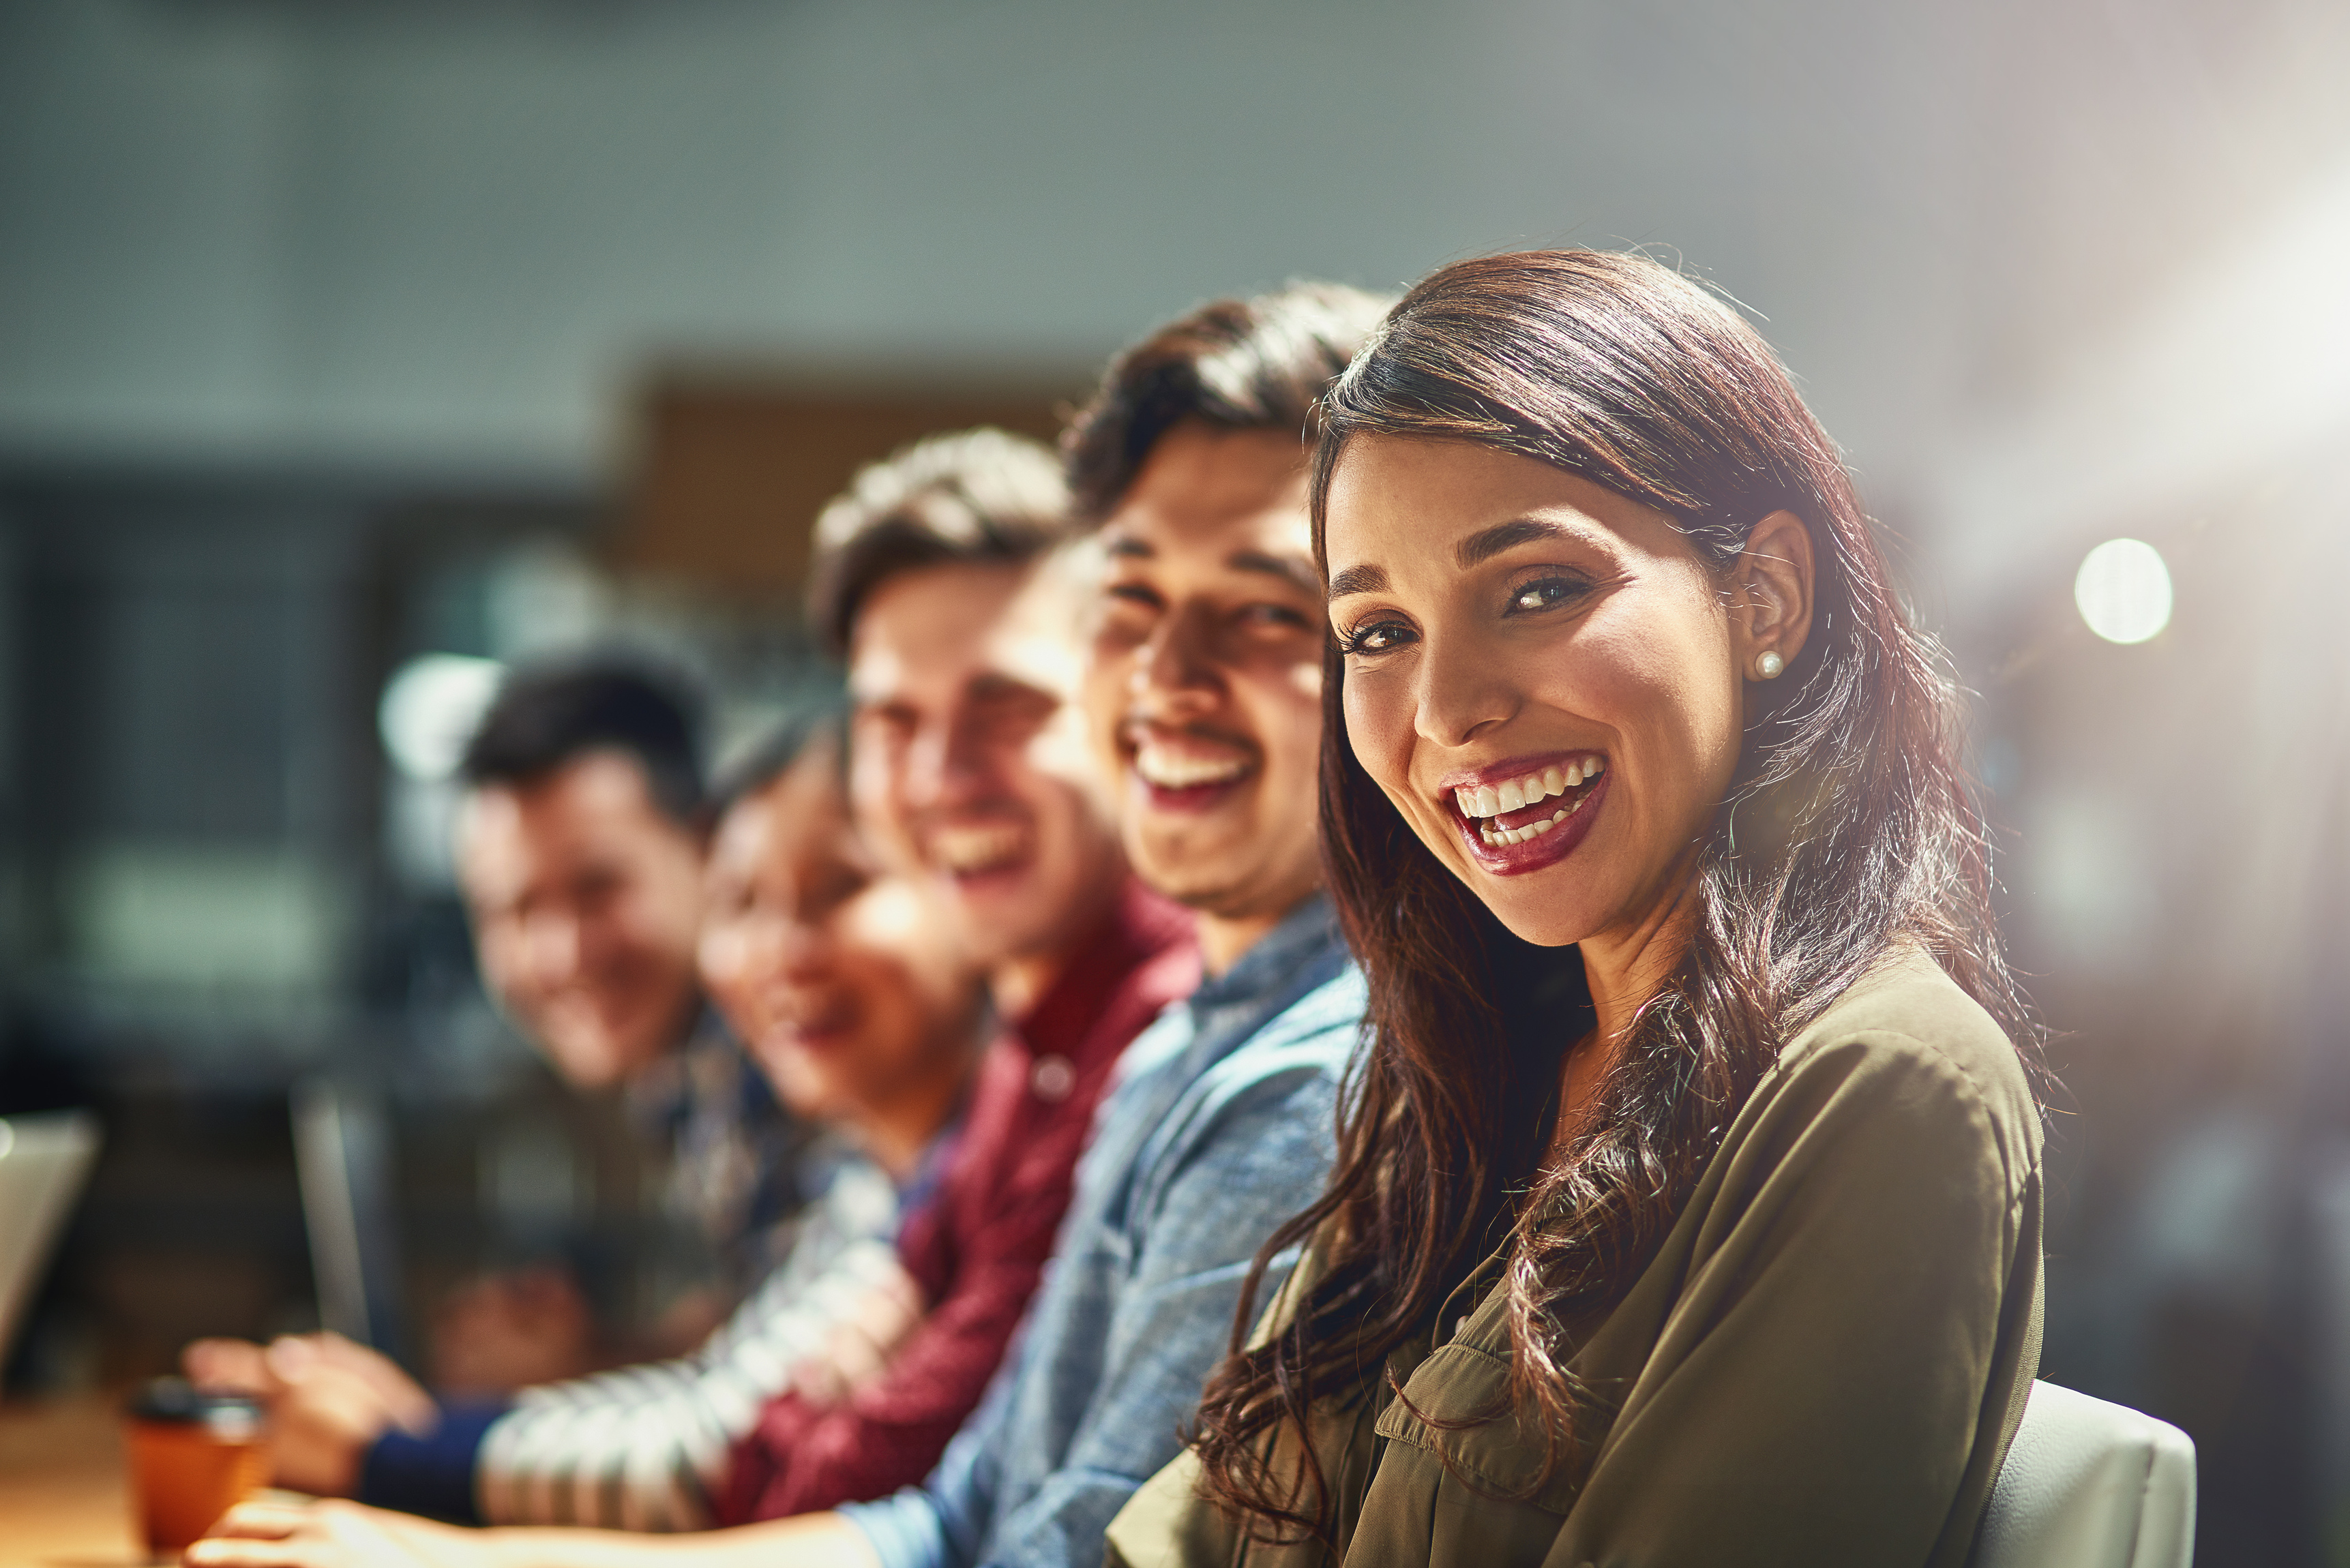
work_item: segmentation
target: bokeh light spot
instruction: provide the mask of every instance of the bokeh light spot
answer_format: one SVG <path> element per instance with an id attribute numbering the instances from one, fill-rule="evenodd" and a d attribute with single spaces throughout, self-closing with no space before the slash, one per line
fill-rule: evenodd
<path id="1" fill-rule="evenodd" d="M 411 659 L 387 682 L 379 709 L 379 731 L 392 761 L 405 776 L 422 783 L 436 783 L 453 774 L 473 732 L 497 689 L 504 669 L 496 660 L 433 652 Z"/>
<path id="2" fill-rule="evenodd" d="M 2085 623 L 2099 638 L 2119 644 L 2139 644 L 2160 633 L 2169 622 L 2173 607 L 2173 585 L 2166 563 L 2154 546 L 2137 539 L 2119 538 L 2105 542 L 2090 551 L 2079 568 L 2074 584 L 2074 601 Z"/>

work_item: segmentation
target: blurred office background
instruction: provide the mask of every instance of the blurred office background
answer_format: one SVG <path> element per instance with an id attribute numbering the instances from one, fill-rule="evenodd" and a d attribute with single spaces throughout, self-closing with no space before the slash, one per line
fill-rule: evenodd
<path id="1" fill-rule="evenodd" d="M 510 1100 L 530 1061 L 481 1000 L 440 844 L 448 797 L 433 721 L 495 661 L 614 638 L 686 664 L 713 684 L 723 737 L 806 700 L 825 682 L 793 607 L 810 514 L 854 464 L 924 429 L 983 418 L 1042 431 L 1120 341 L 1202 297 L 1312 275 L 1397 287 L 1449 257 L 1534 244 L 1649 247 L 1744 301 L 1797 372 L 1902 547 L 1914 596 L 1971 685 L 2013 944 L 2052 1027 L 2061 1077 L 2045 1376 L 2178 1421 L 2201 1445 L 2205 1563 L 2350 1562 L 2350 11 L 2331 0 L 1567 4 L 1099 5 L 1045 0 L 9 0 L 0 39 L 0 1112 L 88 1102 L 107 1116 L 109 1151 L 8 1376 L 16 1390 L 85 1386 L 156 1369 L 187 1334 L 303 1326 L 317 1312 L 287 1106 L 295 1085 L 355 1083 L 392 1108 L 411 1268 L 453 1277 L 603 1179 Z"/>

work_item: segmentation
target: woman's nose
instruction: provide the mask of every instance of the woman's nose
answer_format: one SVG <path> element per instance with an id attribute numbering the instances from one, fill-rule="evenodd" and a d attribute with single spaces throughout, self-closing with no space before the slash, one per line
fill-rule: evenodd
<path id="1" fill-rule="evenodd" d="M 1508 680 L 1509 661 L 1477 648 L 1471 639 L 1428 637 L 1419 662 L 1414 729 L 1423 740 L 1449 748 L 1465 745 L 1483 729 L 1504 722 L 1517 711 L 1519 695 Z"/>

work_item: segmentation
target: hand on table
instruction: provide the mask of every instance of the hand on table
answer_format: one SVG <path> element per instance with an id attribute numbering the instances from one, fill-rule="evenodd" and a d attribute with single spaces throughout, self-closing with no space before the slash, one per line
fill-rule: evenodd
<path id="1" fill-rule="evenodd" d="M 486 1538 L 477 1532 L 342 1501 L 329 1501 L 304 1506 L 256 1501 L 237 1506 L 213 1526 L 214 1533 L 189 1547 L 182 1559 L 189 1568 L 497 1568 L 497 1557 Z"/>
<path id="2" fill-rule="evenodd" d="M 204 1388 L 248 1394 L 267 1404 L 273 1480 L 279 1485 L 328 1497 L 353 1490 L 366 1450 L 393 1427 L 420 1435 L 437 1424 L 440 1411 L 429 1395 L 386 1356 L 336 1334 L 281 1337 L 266 1347 L 234 1340 L 199 1340 L 183 1351 L 182 1365 L 191 1381 Z"/>
<path id="3" fill-rule="evenodd" d="M 185 1568 L 882 1568 L 879 1558 L 863 1532 L 837 1513 L 812 1514 L 681 1537 L 570 1528 L 469 1530 L 338 1501 L 312 1503 L 250 1502 L 234 1509 L 184 1554 Z"/>

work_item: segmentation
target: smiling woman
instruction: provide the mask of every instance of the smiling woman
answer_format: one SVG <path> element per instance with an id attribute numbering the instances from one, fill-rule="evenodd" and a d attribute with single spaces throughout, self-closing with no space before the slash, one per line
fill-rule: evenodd
<path id="1" fill-rule="evenodd" d="M 1315 544 L 1330 589 L 1321 815 L 1334 898 L 1370 985 L 1372 1032 L 1328 1192 L 1267 1245 L 1310 1247 L 1257 1335 L 1211 1379 L 1191 1454 L 1139 1494 L 1110 1532 L 1114 1559 L 1133 1562 L 1961 1563 L 2035 1367 L 2041 1275 L 2038 1111 L 2015 1045 L 2032 1032 L 1992 931 L 1982 846 L 1951 744 L 1952 686 L 1903 615 L 1846 473 L 1771 351 L 1736 315 L 1688 281 L 1638 257 L 1570 251 L 1457 263 L 1408 294 L 1326 400 L 1314 478 Z"/>

